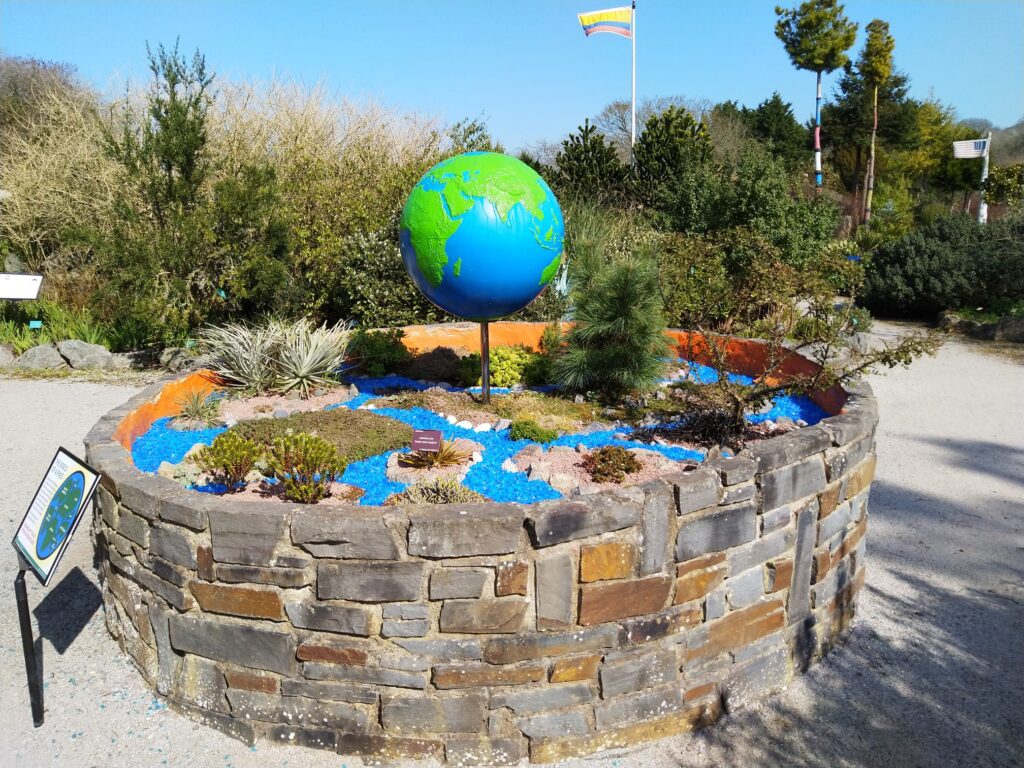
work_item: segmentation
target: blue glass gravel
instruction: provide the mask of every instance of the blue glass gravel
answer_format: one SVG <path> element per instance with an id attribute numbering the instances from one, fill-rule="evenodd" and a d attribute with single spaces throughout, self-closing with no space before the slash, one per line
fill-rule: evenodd
<path id="1" fill-rule="evenodd" d="M 506 459 L 510 459 L 532 442 L 526 440 L 514 441 L 508 438 L 508 430 L 478 432 L 453 425 L 434 412 L 418 407 L 405 409 L 375 408 L 373 412 L 406 424 L 415 429 L 438 429 L 445 439 L 465 438 L 481 444 L 483 459 L 468 470 L 464 485 L 494 501 L 526 503 L 561 498 L 562 494 L 544 481 L 528 479 L 524 472 L 508 472 L 501 468 Z M 155 472 L 162 461 L 178 464 L 196 442 L 209 445 L 225 428 L 190 431 L 170 429 L 170 417 L 156 421 L 133 445 L 132 454 L 136 466 L 143 471 Z M 614 429 L 563 435 L 544 447 L 585 445 L 589 450 L 610 445 L 655 451 L 674 461 L 703 461 L 704 453 L 679 446 L 668 446 L 614 438 L 614 434 L 631 434 L 633 427 L 623 426 Z M 364 489 L 359 505 L 380 505 L 390 496 L 405 489 L 408 485 L 389 480 L 385 474 L 390 452 L 349 464 L 340 481 Z M 350 379 L 361 390 L 359 395 L 344 403 L 328 406 L 325 410 L 340 408 L 357 409 L 388 391 L 405 390 L 423 391 L 429 386 L 404 376 Z M 762 414 L 747 414 L 750 423 L 759 423 L 784 416 L 814 424 L 829 415 L 806 396 L 779 395 L 774 398 L 771 410 Z M 686 379 L 700 383 L 712 383 L 718 380 L 719 371 L 698 363 L 688 363 L 689 371 Z M 200 492 L 223 493 L 225 488 L 216 483 L 194 488 Z M 479 392 L 479 387 L 463 388 L 440 384 L 444 389 L 455 392 Z M 753 383 L 749 376 L 729 374 L 730 381 L 747 384 Z M 492 394 L 509 394 L 510 388 L 491 387 Z M 554 392 L 555 387 L 545 386 L 533 391 Z"/>
<path id="2" fill-rule="evenodd" d="M 145 472 L 156 472 L 163 461 L 178 465 L 183 459 L 186 453 L 198 442 L 209 446 L 216 437 L 227 430 L 223 427 L 191 431 L 171 429 L 172 417 L 166 417 L 155 421 L 147 432 L 136 439 L 132 446 L 132 459 L 137 468 Z"/>

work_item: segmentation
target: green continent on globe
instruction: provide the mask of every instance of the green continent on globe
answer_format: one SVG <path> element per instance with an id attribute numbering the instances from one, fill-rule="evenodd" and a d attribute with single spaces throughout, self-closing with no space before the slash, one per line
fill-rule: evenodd
<path id="1" fill-rule="evenodd" d="M 546 266 L 542 272 L 541 278 L 539 282 L 540 285 L 546 285 L 556 274 L 561 262 L 561 255 L 558 255 Z"/>
<path id="2" fill-rule="evenodd" d="M 461 223 L 460 218 L 474 206 L 478 199 L 485 199 L 493 205 L 502 221 L 506 221 L 509 211 L 520 202 L 532 217 L 531 230 L 541 247 L 549 248 L 554 235 L 554 224 L 545 222 L 549 215 L 542 206 L 549 193 L 520 167 L 510 163 L 503 155 L 488 153 L 458 155 L 436 166 L 413 190 L 403 211 L 400 227 L 408 231 L 418 266 L 428 281 L 436 287 L 442 284 L 444 267 L 448 262 L 447 241 L 458 229 Z M 540 284 L 547 284 L 556 272 L 560 258 L 560 253 L 542 273 Z"/>

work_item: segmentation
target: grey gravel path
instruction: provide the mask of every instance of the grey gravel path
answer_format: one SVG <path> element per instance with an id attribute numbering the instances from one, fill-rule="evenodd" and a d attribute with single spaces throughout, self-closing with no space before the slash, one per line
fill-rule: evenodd
<path id="1" fill-rule="evenodd" d="M 859 620 L 849 641 L 782 694 L 698 734 L 566 765 L 608 768 L 735 766 L 1024 766 L 1024 366 L 981 354 L 962 344 L 950 343 L 937 356 L 873 382 L 882 405 L 878 474 L 871 501 L 869 572 Z M 29 595 L 43 650 L 48 719 L 40 730 L 31 726 L 14 599 L 9 586 L 15 574 L 14 552 L 4 545 L 0 617 L 0 766 L 218 766 L 243 768 L 361 766 L 360 759 L 260 745 L 252 749 L 170 712 L 145 686 L 105 632 L 88 535 L 83 528 L 49 591 L 32 582 Z M 100 415 L 129 397 L 133 389 L 86 383 L 0 380 L 0 464 L 6 477 L 0 497 L 0 533 L 8 541 L 57 444 L 81 451 L 80 439 Z"/>

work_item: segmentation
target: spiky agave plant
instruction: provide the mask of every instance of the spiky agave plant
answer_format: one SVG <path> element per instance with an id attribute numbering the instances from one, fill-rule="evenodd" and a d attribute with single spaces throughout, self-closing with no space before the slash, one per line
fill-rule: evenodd
<path id="1" fill-rule="evenodd" d="M 337 374 L 344 363 L 352 333 L 352 323 L 340 323 L 329 327 L 325 324 L 315 328 L 307 319 L 302 319 L 284 327 L 282 338 L 276 361 L 277 371 L 275 387 L 284 393 L 297 388 L 303 398 L 308 397 L 312 388 L 322 385 L 330 385 L 337 382 Z"/>
<path id="2" fill-rule="evenodd" d="M 437 452 L 425 451 L 416 451 L 400 456 L 399 462 L 404 466 L 420 469 L 431 469 L 462 464 L 470 458 L 471 453 L 457 448 L 454 441 L 447 441 L 442 442 Z"/>
<path id="3" fill-rule="evenodd" d="M 268 318 L 262 322 L 253 324 L 235 323 L 204 328 L 198 335 L 197 340 L 205 365 L 219 375 L 227 384 L 259 394 L 273 390 L 278 378 L 276 360 L 284 334 L 284 324 L 279 320 Z"/>

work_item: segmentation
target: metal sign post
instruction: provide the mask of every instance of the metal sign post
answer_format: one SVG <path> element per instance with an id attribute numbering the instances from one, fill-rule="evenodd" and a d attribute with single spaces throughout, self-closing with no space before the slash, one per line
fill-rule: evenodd
<path id="1" fill-rule="evenodd" d="M 25 574 L 29 567 L 19 555 L 19 571 L 15 581 L 15 589 L 20 625 L 33 722 L 35 728 L 43 725 L 44 717 L 42 683 L 36 658 L 34 641 L 28 604 L 27 591 L 25 583 Z"/>
<path id="2" fill-rule="evenodd" d="M 30 569 L 45 587 L 49 584 L 94 493 L 99 480 L 99 473 L 63 448 L 59 448 L 53 458 L 12 541 L 18 555 L 19 572 L 15 580 L 15 588 L 33 721 L 36 728 L 42 725 L 44 716 L 42 687 L 36 657 L 25 583 L 25 573 Z"/>

